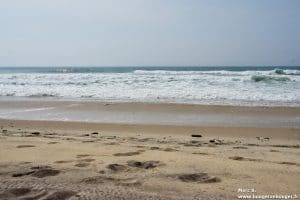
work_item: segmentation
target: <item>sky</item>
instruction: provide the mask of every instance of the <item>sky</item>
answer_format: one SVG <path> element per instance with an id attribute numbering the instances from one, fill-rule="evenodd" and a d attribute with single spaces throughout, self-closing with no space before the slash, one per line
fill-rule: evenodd
<path id="1" fill-rule="evenodd" d="M 0 66 L 188 66 L 193 66 L 272 65 L 300 65 L 300 0 L 294 0 L 0 0 Z"/>

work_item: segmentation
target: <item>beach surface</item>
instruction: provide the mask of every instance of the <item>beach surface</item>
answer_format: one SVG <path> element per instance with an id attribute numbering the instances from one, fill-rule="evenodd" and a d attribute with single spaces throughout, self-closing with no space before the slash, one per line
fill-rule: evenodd
<path id="1" fill-rule="evenodd" d="M 2 100 L 0 104 L 0 181 L 0 199 L 241 199 L 243 195 L 290 195 L 295 198 L 300 196 L 300 122 L 300 107 L 259 107 L 213 106 L 170 104 L 113 103 L 63 101 L 41 101 L 37 100 L 23 101 L 14 101 Z"/>

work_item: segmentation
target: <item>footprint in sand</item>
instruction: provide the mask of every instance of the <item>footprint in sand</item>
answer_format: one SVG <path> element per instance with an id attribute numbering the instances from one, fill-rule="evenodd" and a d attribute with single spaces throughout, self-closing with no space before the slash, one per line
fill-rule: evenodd
<path id="1" fill-rule="evenodd" d="M 79 160 L 77 161 L 81 162 L 91 162 L 95 161 L 95 159 L 88 158 Z"/>
<path id="2" fill-rule="evenodd" d="M 77 158 L 81 158 L 91 156 L 93 155 L 87 154 L 79 154 L 75 157 Z"/>
<path id="3" fill-rule="evenodd" d="M 60 142 L 49 142 L 46 144 L 58 144 Z"/>
<path id="4" fill-rule="evenodd" d="M 211 154 L 204 152 L 194 152 L 191 154 L 202 155 L 211 155 Z"/>
<path id="5" fill-rule="evenodd" d="M 97 176 L 93 177 L 89 177 L 82 180 L 81 182 L 88 184 L 93 184 L 108 183 L 112 183 L 116 185 L 129 186 L 138 186 L 142 184 L 139 180 L 132 178 L 117 178 L 106 176 Z"/>
<path id="6" fill-rule="evenodd" d="M 291 165 L 300 166 L 300 164 L 299 163 L 289 162 L 284 161 L 282 162 L 276 162 L 274 163 L 280 164 Z"/>
<path id="7" fill-rule="evenodd" d="M 84 159 L 78 160 L 78 163 L 73 166 L 80 167 L 86 167 L 90 165 L 90 161 L 91 162 L 95 161 L 95 159 L 88 158 Z"/>
<path id="8" fill-rule="evenodd" d="M 233 157 L 229 157 L 229 159 L 240 161 L 264 161 L 260 159 L 246 158 L 239 156 L 231 156 Z"/>
<path id="9" fill-rule="evenodd" d="M 72 160 L 62 160 L 58 161 L 56 161 L 53 163 L 61 164 L 75 162 Z"/>
<path id="10" fill-rule="evenodd" d="M 281 151 L 277 150 L 271 149 L 270 152 L 279 152 Z"/>
<path id="11" fill-rule="evenodd" d="M 38 170 L 31 174 L 31 176 L 39 178 L 43 178 L 49 176 L 55 176 L 59 174 L 60 172 L 59 170 L 51 169 L 42 169 Z"/>
<path id="12" fill-rule="evenodd" d="M 173 152 L 178 151 L 178 150 L 171 148 L 166 148 L 161 150 L 168 152 Z"/>
<path id="13" fill-rule="evenodd" d="M 237 147 L 233 147 L 233 149 L 249 149 L 247 147 L 241 146 L 235 146 Z"/>
<path id="14" fill-rule="evenodd" d="M 12 199 L 18 197 L 23 196 L 29 193 L 30 193 L 31 189 L 32 188 L 13 188 L 11 189 L 10 189 L 6 191 L 5 192 L 0 194 L 0 199 Z"/>
<path id="15" fill-rule="evenodd" d="M 165 164 L 159 161 L 147 161 L 143 162 L 134 160 L 129 160 L 131 161 L 127 161 L 127 165 L 131 167 L 135 167 L 145 169 L 150 169 L 155 168 L 159 166 L 163 166 Z"/>
<path id="16" fill-rule="evenodd" d="M 39 166 L 35 167 L 31 167 L 31 170 L 22 172 L 20 172 L 12 174 L 12 177 L 19 177 L 29 175 L 34 176 L 32 177 L 43 178 L 49 176 L 55 176 L 59 174 L 61 172 L 58 170 L 50 168 L 52 167 L 46 166 Z"/>
<path id="17" fill-rule="evenodd" d="M 142 154 L 140 153 L 144 151 L 137 151 L 133 152 L 120 153 L 112 154 L 115 156 L 132 156 Z"/>
<path id="18" fill-rule="evenodd" d="M 86 167 L 90 165 L 90 163 L 80 162 L 82 163 L 78 163 L 73 166 L 80 167 Z"/>
<path id="19" fill-rule="evenodd" d="M 64 200 L 68 199 L 76 194 L 76 192 L 72 191 L 58 191 L 56 192 L 55 192 L 46 197 L 45 200 Z"/>
<path id="20" fill-rule="evenodd" d="M 128 162 L 127 160 L 127 165 L 119 164 L 110 164 L 105 167 L 113 172 L 121 172 L 128 171 L 133 168 L 147 169 L 151 169 L 155 168 L 159 166 L 163 166 L 165 164 L 159 161 L 144 161 L 144 162 L 133 160 L 129 160 Z"/>
<path id="21" fill-rule="evenodd" d="M 206 183 L 213 183 L 220 182 L 221 180 L 220 178 L 212 176 L 210 176 L 206 173 L 189 173 L 187 174 L 179 174 L 171 175 L 169 176 L 174 177 L 184 182 L 189 182 Z"/>
<path id="22" fill-rule="evenodd" d="M 109 164 L 106 168 L 114 172 L 127 171 L 128 169 L 129 168 L 125 165 L 119 164 Z"/>

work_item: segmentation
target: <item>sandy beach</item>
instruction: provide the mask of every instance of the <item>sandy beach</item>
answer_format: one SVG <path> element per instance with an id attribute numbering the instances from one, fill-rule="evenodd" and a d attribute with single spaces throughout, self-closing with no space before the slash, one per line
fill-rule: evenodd
<path id="1" fill-rule="evenodd" d="M 142 113 L 157 116 L 157 123 L 139 123 L 98 122 L 39 120 L 30 119 L 0 119 L 0 199 L 239 199 L 241 195 L 290 195 L 294 198 L 299 196 L 300 177 L 299 142 L 300 138 L 299 119 L 299 108 L 270 107 L 197 106 L 193 105 L 127 104 L 87 103 L 79 105 L 76 109 L 86 110 L 98 108 L 99 114 L 105 107 L 106 113 L 118 112 L 124 115 L 130 113 Z M 201 116 L 213 116 L 208 124 L 194 122 L 190 124 L 185 123 L 176 125 L 174 120 L 169 123 L 159 123 L 162 117 L 161 112 L 167 113 L 171 116 L 180 113 L 195 114 Z M 56 107 L 70 105 L 65 102 L 50 102 L 40 101 L 32 103 L 28 102 L 18 103 L 20 110 L 31 104 L 39 108 L 51 105 Z M 233 123 L 219 123 L 220 118 L 214 116 L 221 116 L 227 118 L 231 115 Z M 17 108 L 13 102 L 1 102 L 1 109 L 13 107 Z M 295 127 L 291 128 L 285 127 L 292 118 Z M 287 119 L 286 123 L 276 124 L 276 119 Z M 248 128 L 244 122 L 244 115 L 251 122 Z M 259 123 L 255 126 L 256 121 L 251 119 L 264 120 L 263 127 Z M 241 119 L 241 127 L 236 119 Z M 26 115 L 25 111 L 20 116 Z"/>
<path id="2" fill-rule="evenodd" d="M 73 0 L 55 1 L 51 0 L 7 1 L 0 3 L 0 200 L 241 200 L 300 200 L 300 1 L 268 0 L 216 0 L 166 1 L 116 0 L 112 1 L 96 0 L 87 1 Z"/>

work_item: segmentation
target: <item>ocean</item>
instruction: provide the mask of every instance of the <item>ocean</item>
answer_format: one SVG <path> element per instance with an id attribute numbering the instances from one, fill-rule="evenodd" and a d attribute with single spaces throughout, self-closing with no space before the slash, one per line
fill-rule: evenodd
<path id="1" fill-rule="evenodd" d="M 269 106 L 300 106 L 300 66 L 254 67 L 237 66 L 233 67 L 226 67 L 0 67 L 0 98 L 34 98 L 57 99 L 92 100 L 119 102 L 136 102 L 169 103 L 204 104 L 223 105 Z"/>

